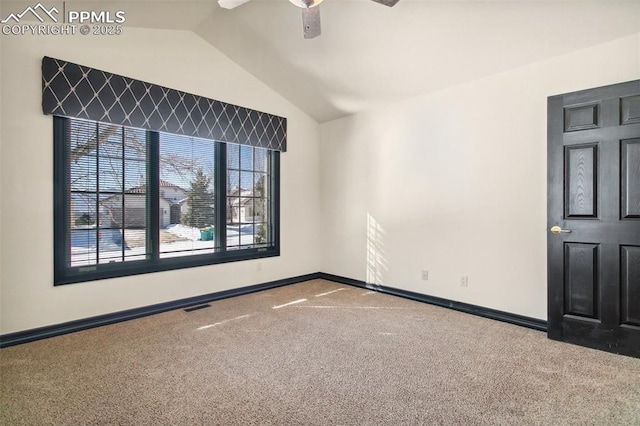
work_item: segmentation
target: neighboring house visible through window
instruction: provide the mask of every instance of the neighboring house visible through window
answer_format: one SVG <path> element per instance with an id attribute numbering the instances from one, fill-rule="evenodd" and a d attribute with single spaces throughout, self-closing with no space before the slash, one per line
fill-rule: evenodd
<path id="1" fill-rule="evenodd" d="M 55 168 L 55 280 L 58 284 L 279 255 L 279 152 L 251 146 L 230 144 L 192 137 L 168 134 L 88 121 L 54 117 Z"/>
<path id="2" fill-rule="evenodd" d="M 125 190 L 124 206 L 122 205 L 122 195 L 115 195 L 107 198 L 100 203 L 104 206 L 117 213 L 118 217 L 122 217 L 122 208 L 124 207 L 124 211 L 129 225 L 134 227 L 136 223 L 142 228 L 146 223 L 145 205 L 146 199 L 146 184 L 142 175 L 141 175 L 136 186 Z M 187 194 L 187 190 L 163 180 L 159 180 L 160 192 L 160 225 L 163 229 L 172 224 L 179 224 L 182 212 L 180 202 L 186 200 Z"/>

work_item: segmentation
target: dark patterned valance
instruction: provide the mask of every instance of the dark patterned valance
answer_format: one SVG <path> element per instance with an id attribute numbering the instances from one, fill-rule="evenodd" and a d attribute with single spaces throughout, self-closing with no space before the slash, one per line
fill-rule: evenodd
<path id="1" fill-rule="evenodd" d="M 287 122 L 285 118 L 206 98 L 56 59 L 44 57 L 42 63 L 43 93 L 42 105 L 44 113 L 91 120 L 163 132 L 204 138 L 277 150 L 286 152 L 286 134 Z"/>

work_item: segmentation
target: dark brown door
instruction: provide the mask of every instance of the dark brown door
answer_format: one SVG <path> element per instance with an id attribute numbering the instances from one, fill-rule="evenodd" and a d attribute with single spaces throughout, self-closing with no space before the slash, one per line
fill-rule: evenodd
<path id="1" fill-rule="evenodd" d="M 640 80 L 550 97 L 548 105 L 548 338 L 554 339 L 640 358 Z"/>

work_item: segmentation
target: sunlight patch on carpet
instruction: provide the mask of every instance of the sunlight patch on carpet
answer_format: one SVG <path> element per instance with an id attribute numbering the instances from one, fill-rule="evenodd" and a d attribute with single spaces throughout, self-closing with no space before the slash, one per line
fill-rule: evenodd
<path id="1" fill-rule="evenodd" d="M 309 299 L 301 299 L 297 300 L 280 305 L 273 306 L 272 310 L 273 309 L 278 309 L 283 307 L 292 305 L 304 302 L 308 300 Z"/>
<path id="2" fill-rule="evenodd" d="M 252 316 L 247 314 L 248 315 L 244 315 L 229 319 L 203 326 L 197 328 L 197 330 L 202 330 L 214 327 L 233 321 L 250 317 Z"/>
<path id="3" fill-rule="evenodd" d="M 335 293 L 339 291 L 346 290 L 345 288 L 340 288 L 335 290 L 323 293 L 318 294 L 313 297 L 322 297 L 330 294 Z"/>

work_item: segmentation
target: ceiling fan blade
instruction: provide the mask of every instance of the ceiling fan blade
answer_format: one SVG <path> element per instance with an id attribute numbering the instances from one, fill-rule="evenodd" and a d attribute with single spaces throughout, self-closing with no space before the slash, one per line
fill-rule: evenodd
<path id="1" fill-rule="evenodd" d="M 399 0 L 371 0 L 373 1 L 380 4 L 390 7 L 392 7 L 396 4 L 397 4 Z"/>
<path id="2" fill-rule="evenodd" d="M 248 2 L 250 0 L 218 0 L 218 2 L 219 6 L 225 9 L 232 9 L 242 5 L 243 4 Z"/>
<path id="3" fill-rule="evenodd" d="M 302 8 L 302 17 L 304 37 L 305 39 L 309 39 L 317 37 L 321 34 L 321 30 L 320 13 L 319 7 L 318 6 L 310 8 Z"/>

